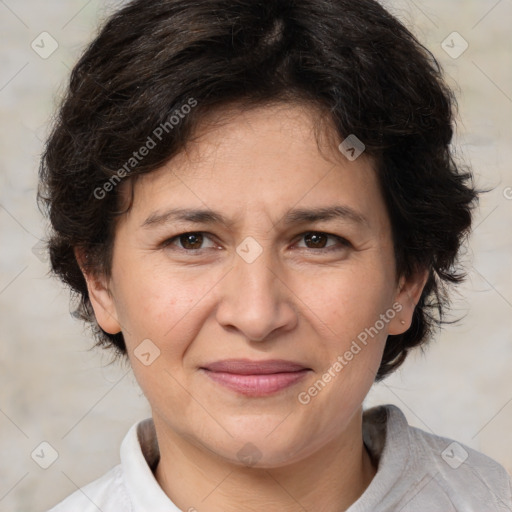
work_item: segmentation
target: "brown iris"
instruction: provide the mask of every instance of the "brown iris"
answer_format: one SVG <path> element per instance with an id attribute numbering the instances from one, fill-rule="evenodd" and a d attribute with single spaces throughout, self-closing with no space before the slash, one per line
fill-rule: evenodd
<path id="1" fill-rule="evenodd" d="M 315 246 L 311 248 L 324 248 L 326 244 L 327 239 L 327 235 L 320 233 L 307 233 L 304 237 L 306 244 L 311 243 Z"/>
<path id="2" fill-rule="evenodd" d="M 180 236 L 180 241 L 182 245 L 185 249 L 200 249 L 203 241 L 203 235 L 200 233 L 188 233 Z"/>

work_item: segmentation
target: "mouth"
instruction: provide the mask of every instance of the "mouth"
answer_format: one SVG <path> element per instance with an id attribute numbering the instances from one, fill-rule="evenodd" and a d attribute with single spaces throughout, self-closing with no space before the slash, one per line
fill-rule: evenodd
<path id="1" fill-rule="evenodd" d="M 244 359 L 231 359 L 210 363 L 199 369 L 211 380 L 239 394 L 250 396 L 264 396 L 273 394 L 283 390 L 299 382 L 312 370 L 299 363 L 283 360 L 274 360 L 256 361 Z"/>

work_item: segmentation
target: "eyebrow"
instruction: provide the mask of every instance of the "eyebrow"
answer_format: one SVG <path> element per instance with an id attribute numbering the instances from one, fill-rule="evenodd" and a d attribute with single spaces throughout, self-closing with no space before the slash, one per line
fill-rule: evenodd
<path id="1" fill-rule="evenodd" d="M 363 226 L 370 227 L 368 219 L 359 212 L 350 207 L 342 205 L 334 205 L 336 206 L 313 208 L 301 208 L 289 210 L 281 221 L 286 225 L 341 219 Z M 199 209 L 177 208 L 168 210 L 162 213 L 156 212 L 150 214 L 142 224 L 141 227 L 146 228 L 154 227 L 174 221 L 183 221 L 200 224 L 222 224 L 230 228 L 235 222 L 224 217 L 221 213 L 208 209 Z"/>

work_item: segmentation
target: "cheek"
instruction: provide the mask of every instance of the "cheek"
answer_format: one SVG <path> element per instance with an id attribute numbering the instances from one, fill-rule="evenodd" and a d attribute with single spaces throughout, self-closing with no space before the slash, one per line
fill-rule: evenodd
<path id="1" fill-rule="evenodd" d="M 140 267 L 121 276 L 122 288 L 119 295 L 122 299 L 120 306 L 120 319 L 127 332 L 125 336 L 127 345 L 133 349 L 142 339 L 150 338 L 162 351 L 178 353 L 182 352 L 194 337 L 200 325 L 198 317 L 202 310 L 202 301 L 218 280 L 213 274 L 206 275 L 199 273 L 195 276 L 189 272 L 161 271 L 157 268 L 149 268 L 144 271 Z"/>
<path id="2" fill-rule="evenodd" d="M 157 408 L 162 404 L 171 404 L 185 413 L 189 405 L 189 396 L 184 390 L 185 380 L 182 367 L 184 354 L 196 337 L 201 326 L 199 300 L 210 288 L 198 282 L 172 273 L 165 275 L 156 269 L 147 269 L 147 272 L 131 273 L 127 278 L 124 285 L 122 310 L 126 329 L 124 336 L 134 374 L 142 390 L 153 408 Z M 144 353 L 150 352 L 149 362 L 141 356 L 142 343 L 149 343 L 143 340 L 151 341 Z"/>
<path id="3" fill-rule="evenodd" d="M 308 318 L 318 336 L 315 350 L 323 365 L 315 380 L 301 390 L 303 394 L 298 398 L 315 417 L 320 424 L 329 424 L 336 431 L 338 415 L 345 411 L 354 411 L 361 404 L 374 382 L 375 375 L 380 365 L 388 331 L 388 326 L 396 312 L 391 308 L 392 290 L 385 268 L 377 265 L 371 266 L 363 265 L 357 270 L 353 267 L 330 273 L 329 279 L 322 279 L 323 286 L 318 288 L 316 293 L 307 293 L 304 287 L 304 302 L 314 314 L 308 313 Z M 381 315 L 388 320 L 383 322 Z"/>
<path id="4" fill-rule="evenodd" d="M 366 329 L 372 327 L 391 306 L 390 302 L 392 297 L 392 285 L 387 278 L 386 269 L 381 266 L 375 266 L 361 265 L 360 269 L 353 267 L 329 272 L 308 282 L 302 281 L 300 296 L 303 302 L 312 313 L 311 317 L 326 340 L 330 340 L 340 349 Z"/>

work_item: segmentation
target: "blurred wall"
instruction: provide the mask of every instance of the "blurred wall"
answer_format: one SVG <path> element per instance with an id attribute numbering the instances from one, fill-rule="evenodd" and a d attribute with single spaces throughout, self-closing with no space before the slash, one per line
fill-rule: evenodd
<path id="1" fill-rule="evenodd" d="M 119 444 L 131 423 L 149 415 L 149 409 L 127 366 L 108 366 L 108 354 L 89 350 L 92 338 L 69 313 L 67 290 L 47 276 L 48 264 L 36 248 L 46 228 L 35 203 L 38 162 L 52 112 L 74 61 L 115 3 L 95 0 L 40 1 L 30 0 L 0 0 L 0 239 L 0 360 L 0 511 L 20 512 L 33 511 L 42 512 L 84 484 L 96 478 L 118 462 Z M 411 423 L 427 431 L 456 439 L 491 456 L 512 472 L 512 171 L 511 123 L 512 111 L 511 0 L 393 1 L 383 3 L 403 20 L 441 61 L 451 85 L 459 91 L 460 116 L 456 141 L 458 154 L 474 167 L 478 185 L 495 189 L 482 197 L 467 255 L 468 280 L 454 296 L 453 315 L 466 318 L 457 325 L 443 329 L 424 354 L 415 353 L 400 371 L 373 389 L 365 404 L 394 403 L 401 407 Z M 58 454 L 56 462 L 44 470 L 30 456 L 41 452 L 41 442 L 48 442 Z"/>

